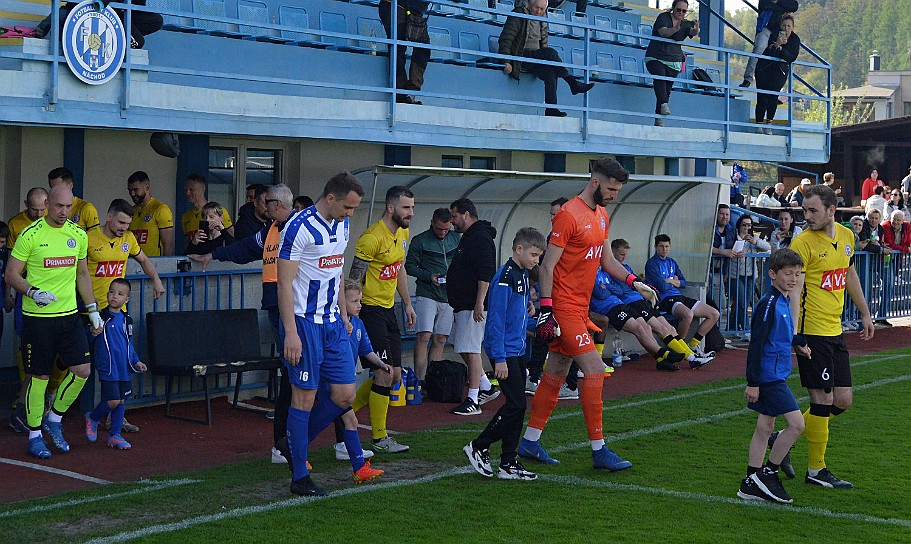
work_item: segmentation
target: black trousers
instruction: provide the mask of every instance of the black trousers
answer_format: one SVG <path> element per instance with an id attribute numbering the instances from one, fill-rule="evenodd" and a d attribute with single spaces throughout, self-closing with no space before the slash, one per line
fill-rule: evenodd
<path id="1" fill-rule="evenodd" d="M 550 104 L 557 104 L 557 78 L 566 78 L 570 76 L 568 70 L 562 66 L 554 66 L 525 62 L 522 67 L 529 73 L 536 76 L 544 82 L 545 88 L 545 103 Z M 542 60 L 554 62 L 563 62 L 555 48 L 544 47 L 536 50 L 525 49 L 522 56 L 532 59 Z"/>
<path id="2" fill-rule="evenodd" d="M 407 47 L 400 44 L 397 48 L 396 69 L 396 88 L 401 89 L 421 91 L 424 80 L 424 73 L 430 58 L 430 50 L 423 48 L 414 48 L 408 73 L 405 69 L 406 59 L 405 55 Z M 385 1 L 379 1 L 379 16 L 386 33 L 387 37 L 391 37 L 391 2 Z M 399 9 L 397 22 L 396 37 L 400 39 L 406 39 L 406 13 L 404 9 Z"/>
<path id="3" fill-rule="evenodd" d="M 548 352 L 549 342 L 540 338 L 535 336 L 533 341 L 531 357 L 527 363 L 528 376 L 531 381 L 537 383 L 540 381 Z M 573 361 L 566 377 L 565 382 L 571 389 L 577 389 L 578 381 L 578 377 L 577 373 L 579 369 L 578 365 Z"/>
<path id="4" fill-rule="evenodd" d="M 653 80 L 653 87 L 656 98 L 656 106 L 655 113 L 660 114 L 660 106 L 669 102 L 669 99 L 673 85 L 673 81 Z M 673 78 L 677 77 L 680 71 L 674 70 L 663 63 L 655 60 L 651 60 L 645 64 L 649 74 Z"/>
<path id="5" fill-rule="evenodd" d="M 494 442 L 502 441 L 501 464 L 513 462 L 516 457 L 517 447 L 520 439 L 526 408 L 526 401 L 524 391 L 525 373 L 523 357 L 507 357 L 508 378 L 499 380 L 499 385 L 506 401 L 497 412 L 482 432 L 473 442 L 474 448 L 480 450 L 489 448 Z"/>
<path id="6" fill-rule="evenodd" d="M 757 103 L 755 109 L 755 119 L 757 123 L 761 123 L 765 120 L 773 121 L 779 104 L 778 101 L 779 93 L 787 80 L 787 76 L 779 71 L 773 70 L 772 68 L 756 72 L 756 81 L 757 89 L 771 91 L 768 93 L 757 93 Z"/>

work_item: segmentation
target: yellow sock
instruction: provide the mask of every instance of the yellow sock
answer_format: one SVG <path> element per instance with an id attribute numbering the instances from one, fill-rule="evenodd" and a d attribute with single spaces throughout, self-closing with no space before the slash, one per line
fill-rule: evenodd
<path id="1" fill-rule="evenodd" d="M 688 346 L 691 348 L 694 348 L 700 344 L 701 340 L 697 340 L 694 338 L 693 338 L 688 342 Z"/>
<path id="2" fill-rule="evenodd" d="M 602 343 L 596 343 L 595 346 L 597 350 L 599 356 L 603 356 L 604 344 Z"/>
<path id="3" fill-rule="evenodd" d="M 353 412 L 356 412 L 368 404 L 371 388 L 374 380 L 371 376 L 358 388 L 355 399 L 352 405 Z"/>
<path id="4" fill-rule="evenodd" d="M 683 340 L 679 339 L 674 339 L 667 345 L 670 349 L 687 357 L 688 357 L 694 353 L 687 344 Z"/>
<path id="5" fill-rule="evenodd" d="M 829 417 L 822 417 L 813 415 L 807 410 L 803 415 L 805 422 L 805 428 L 803 434 L 807 439 L 808 445 L 808 468 L 816 470 L 825 468 L 825 453 L 827 445 L 829 433 L 828 425 Z"/>
<path id="6" fill-rule="evenodd" d="M 47 388 L 48 380 L 40 379 L 32 376 L 26 390 L 26 423 L 29 428 L 35 430 L 41 428 L 41 422 L 44 412 L 45 396 L 45 392 Z"/>
<path id="7" fill-rule="evenodd" d="M 389 396 L 378 393 L 372 390 L 369 396 L 370 418 L 372 429 L 372 439 L 378 440 L 387 436 L 386 428 L 386 424 L 389 402 Z"/>

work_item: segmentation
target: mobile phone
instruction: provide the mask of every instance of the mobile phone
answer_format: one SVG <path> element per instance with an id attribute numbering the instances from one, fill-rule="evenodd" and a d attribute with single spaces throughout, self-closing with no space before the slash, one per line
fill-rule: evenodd
<path id="1" fill-rule="evenodd" d="M 446 284 L 446 276 L 439 276 L 437 279 L 438 284 L 442 285 L 445 284 Z"/>
<path id="2" fill-rule="evenodd" d="M 694 26 L 694 21 L 683 19 L 680 24 L 681 28 L 686 29 L 688 30 L 693 28 Z"/>
<path id="3" fill-rule="evenodd" d="M 786 39 L 787 34 L 786 31 L 780 31 L 778 35 L 778 41 Z"/>
<path id="4" fill-rule="evenodd" d="M 199 229 L 207 234 L 209 233 L 209 222 L 206 220 L 200 220 L 199 223 Z"/>

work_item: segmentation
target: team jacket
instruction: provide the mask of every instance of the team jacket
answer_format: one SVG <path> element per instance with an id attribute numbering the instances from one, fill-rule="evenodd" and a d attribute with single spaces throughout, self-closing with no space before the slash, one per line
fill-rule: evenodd
<path id="1" fill-rule="evenodd" d="M 263 284 L 261 306 L 265 310 L 278 308 L 277 279 L 277 264 L 276 260 L 280 243 L 280 234 L 285 222 L 274 222 L 269 226 L 264 227 L 253 236 L 245 238 L 233 244 L 216 248 L 212 253 L 212 258 L 216 260 L 245 264 L 261 259 L 263 264 L 262 279 Z"/>
<path id="2" fill-rule="evenodd" d="M 623 303 L 621 299 L 608 287 L 613 280 L 607 272 L 599 268 L 592 293 L 590 305 L 591 310 L 604 315 L 614 307 Z"/>
<path id="3" fill-rule="evenodd" d="M 794 328 L 790 307 L 790 299 L 774 288 L 770 292 L 763 296 L 754 308 L 751 324 L 751 339 L 748 352 L 746 373 L 747 385 L 753 387 L 772 382 L 785 380 L 791 375 L 792 361 L 792 343 Z"/>
<path id="4" fill-rule="evenodd" d="M 620 299 L 623 304 L 631 304 L 640 300 L 644 300 L 642 296 L 633 288 L 628 286 L 623 282 L 615 279 L 608 275 L 607 274 L 606 282 L 607 288 L 612 294 Z M 630 274 L 635 274 L 629 265 L 624 263 L 623 266 Z"/>
<path id="5" fill-rule="evenodd" d="M 527 310 L 529 300 L 529 286 L 527 270 L 521 268 L 511 258 L 494 274 L 488 294 L 488 311 L 485 328 L 484 343 L 485 352 L 492 362 L 504 362 L 507 357 L 520 357 L 526 352 L 526 334 Z"/>
<path id="6" fill-rule="evenodd" d="M 104 381 L 129 381 L 132 374 L 137 372 L 135 365 L 140 360 L 131 343 L 133 324 L 131 317 L 122 311 L 114 312 L 105 307 L 100 313 L 104 326 L 103 332 L 97 336 L 89 337 L 93 345 L 93 362 L 100 379 Z"/>
<path id="7" fill-rule="evenodd" d="M 661 300 L 671 296 L 677 296 L 681 295 L 680 289 L 684 289 L 687 284 L 685 277 L 674 259 L 669 257 L 662 259 L 656 254 L 649 258 L 645 266 L 646 281 L 657 290 Z M 676 275 L 680 282 L 679 288 L 665 282 L 665 279 L 674 277 Z"/>

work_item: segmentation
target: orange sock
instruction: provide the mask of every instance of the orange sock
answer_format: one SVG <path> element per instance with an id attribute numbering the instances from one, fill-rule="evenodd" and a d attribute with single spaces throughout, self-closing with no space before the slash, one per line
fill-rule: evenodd
<path id="1" fill-rule="evenodd" d="M 602 424 L 603 418 L 603 405 L 602 392 L 604 380 L 601 374 L 587 375 L 581 380 L 579 389 L 582 408 L 586 426 L 588 432 L 589 440 L 603 440 Z"/>
<path id="2" fill-rule="evenodd" d="M 542 375 L 541 379 L 536 390 L 532 405 L 532 409 L 529 421 L 528 426 L 536 429 L 543 430 L 552 412 L 557 404 L 560 389 L 564 381 L 564 377 L 558 376 L 545 371 Z"/>

